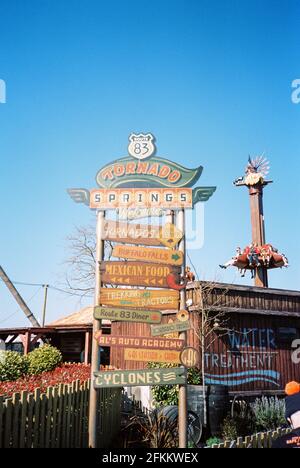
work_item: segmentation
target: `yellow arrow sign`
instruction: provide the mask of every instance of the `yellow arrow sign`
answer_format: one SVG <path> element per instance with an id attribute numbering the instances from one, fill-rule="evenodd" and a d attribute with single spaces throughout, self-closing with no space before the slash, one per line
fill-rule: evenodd
<path id="1" fill-rule="evenodd" d="M 146 262 L 165 264 L 177 266 L 181 266 L 183 262 L 183 253 L 180 251 L 172 250 L 161 248 L 151 248 L 141 247 L 126 245 L 116 245 L 113 249 L 112 255 L 118 258 L 122 258 L 130 260 L 138 260 Z"/>

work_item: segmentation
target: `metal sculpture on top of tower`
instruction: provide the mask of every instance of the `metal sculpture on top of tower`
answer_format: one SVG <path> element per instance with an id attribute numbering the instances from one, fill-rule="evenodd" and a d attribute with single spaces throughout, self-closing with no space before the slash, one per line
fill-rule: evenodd
<path id="1" fill-rule="evenodd" d="M 251 276 L 255 281 L 255 285 L 261 287 L 268 287 L 268 270 L 275 268 L 288 267 L 288 260 L 285 255 L 281 253 L 271 244 L 266 242 L 263 206 L 263 188 L 274 181 L 265 179 L 268 173 L 270 168 L 268 160 L 263 155 L 252 159 L 249 155 L 248 163 L 245 170 L 245 175 L 235 180 L 234 185 L 238 187 L 245 186 L 249 188 L 252 232 L 252 242 L 242 250 L 239 246 L 236 250 L 236 255 L 230 260 L 219 267 L 226 268 L 230 266 L 236 266 L 241 272 L 242 276 L 245 276 L 247 270 L 251 270 Z"/>

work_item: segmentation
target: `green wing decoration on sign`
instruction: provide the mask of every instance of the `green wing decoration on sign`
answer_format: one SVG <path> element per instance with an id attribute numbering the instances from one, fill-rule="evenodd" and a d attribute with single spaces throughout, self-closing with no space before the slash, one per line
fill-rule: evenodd
<path id="1" fill-rule="evenodd" d="M 213 194 L 216 190 L 216 187 L 197 187 L 193 189 L 193 207 L 196 203 L 201 202 L 205 202 L 209 200 L 209 199 Z"/>
<path id="2" fill-rule="evenodd" d="M 163 187 L 167 188 L 174 187 L 180 188 L 187 187 L 191 187 L 197 182 L 201 175 L 203 170 L 202 165 L 195 169 L 189 169 L 169 160 L 157 157 L 154 157 L 149 160 L 139 160 L 129 157 L 125 157 L 108 164 L 101 169 L 97 174 L 96 179 L 97 184 L 103 188 L 156 188 Z"/>
<path id="3" fill-rule="evenodd" d="M 90 191 L 86 189 L 82 188 L 74 188 L 66 190 L 75 203 L 82 203 L 88 206 L 90 205 Z"/>

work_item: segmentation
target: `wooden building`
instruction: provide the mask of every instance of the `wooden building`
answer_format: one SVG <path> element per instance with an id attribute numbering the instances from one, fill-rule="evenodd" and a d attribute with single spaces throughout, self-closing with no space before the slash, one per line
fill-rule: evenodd
<path id="1" fill-rule="evenodd" d="M 300 381 L 300 365 L 292 362 L 292 353 L 296 350 L 291 347 L 295 341 L 300 338 L 300 292 L 284 290 L 246 286 L 231 285 L 220 283 L 194 282 L 187 285 L 187 298 L 192 300 L 190 313 L 193 329 L 188 332 L 188 345 L 199 348 L 199 322 L 201 318 L 201 309 L 216 319 L 216 323 L 211 322 L 212 330 L 204 345 L 204 356 L 206 379 L 206 384 L 222 384 L 228 386 L 230 391 L 236 394 L 248 395 L 281 393 L 287 381 L 294 380 Z M 112 322 L 112 333 L 120 335 L 150 336 L 150 325 L 118 322 Z M 121 369 L 137 369 L 143 367 L 143 363 L 123 361 L 123 350 L 112 348 L 110 364 Z M 163 318 L 163 324 L 176 320 L 176 311 L 165 311 Z M 207 292 L 201 294 L 203 290 Z"/>

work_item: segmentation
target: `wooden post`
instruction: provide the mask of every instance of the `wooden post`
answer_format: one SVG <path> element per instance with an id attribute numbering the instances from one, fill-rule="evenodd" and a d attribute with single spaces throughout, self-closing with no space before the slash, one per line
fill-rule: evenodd
<path id="1" fill-rule="evenodd" d="M 90 342 L 90 333 L 91 332 L 87 331 L 85 333 L 85 342 L 84 359 L 84 363 L 86 366 L 89 362 L 89 358 Z"/>
<path id="2" fill-rule="evenodd" d="M 30 351 L 30 350 L 31 333 L 28 331 L 27 331 L 24 336 L 24 340 L 21 341 L 23 341 L 24 353 L 25 357 Z"/>
<path id="3" fill-rule="evenodd" d="M 265 228 L 263 206 L 263 189 L 264 185 L 261 183 L 249 188 L 250 202 L 251 215 L 252 235 L 252 242 L 258 246 L 262 246 L 266 243 L 265 234 Z M 255 286 L 262 287 L 268 287 L 268 274 L 266 268 L 262 266 L 257 268 L 255 278 Z"/>
<path id="4" fill-rule="evenodd" d="M 178 419 L 179 437 L 179 448 L 187 448 L 188 441 L 187 438 L 187 424 L 188 420 L 187 397 L 187 385 L 179 385 Z M 184 258 L 183 267 L 183 271 L 185 271 L 186 240 L 185 231 L 185 211 L 182 209 L 178 211 L 177 218 L 177 228 L 181 230 L 184 234 L 182 239 L 179 244 L 179 250 L 183 252 Z M 184 288 L 180 293 L 180 309 L 186 309 L 186 293 Z M 187 332 L 180 332 L 179 338 L 183 340 L 185 347 L 187 340 Z"/>
<path id="5" fill-rule="evenodd" d="M 97 442 L 97 391 L 94 387 L 93 383 L 94 379 L 94 372 L 98 371 L 100 367 L 100 352 L 98 344 L 94 337 L 95 332 L 99 331 L 101 327 L 101 322 L 97 320 L 93 319 L 92 353 L 91 358 L 91 381 L 90 390 L 89 413 L 89 447 L 96 448 Z M 100 290 L 101 286 L 100 263 L 103 259 L 104 255 L 104 243 L 102 239 L 102 234 L 104 225 L 105 215 L 105 211 L 99 211 L 97 212 L 96 247 L 96 263 L 95 286 L 95 295 L 94 302 L 95 306 L 100 305 Z"/>

